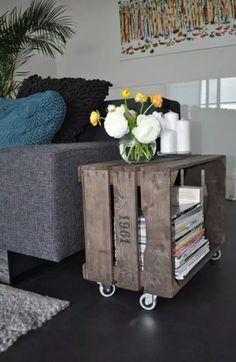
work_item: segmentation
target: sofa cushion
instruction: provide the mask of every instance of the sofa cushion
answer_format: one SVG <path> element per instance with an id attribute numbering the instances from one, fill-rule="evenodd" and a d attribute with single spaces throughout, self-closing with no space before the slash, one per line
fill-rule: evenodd
<path id="1" fill-rule="evenodd" d="M 90 112 L 95 109 L 100 110 L 103 106 L 105 98 L 108 94 L 111 83 L 103 80 L 95 79 L 88 80 L 83 78 L 51 78 L 49 77 L 44 79 L 36 74 L 24 80 L 18 92 L 17 97 L 18 98 L 38 92 L 48 90 L 54 90 L 60 93 L 63 97 L 67 106 L 67 113 L 62 126 L 53 139 L 53 142 L 60 143 L 77 142 L 89 124 L 89 120 Z"/>
<path id="2" fill-rule="evenodd" d="M 49 143 L 62 124 L 66 111 L 66 106 L 63 97 L 58 93 L 54 91 L 49 91 L 45 92 L 39 93 L 20 99 L 8 99 L 0 98 L 0 147 L 6 147 L 33 144 L 40 144 Z"/>

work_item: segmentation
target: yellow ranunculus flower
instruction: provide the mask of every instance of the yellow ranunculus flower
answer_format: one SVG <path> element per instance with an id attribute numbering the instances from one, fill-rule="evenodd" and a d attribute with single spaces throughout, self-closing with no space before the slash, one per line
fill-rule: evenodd
<path id="1" fill-rule="evenodd" d="M 126 99 L 130 98 L 131 96 L 131 92 L 129 88 L 126 88 L 122 89 L 122 97 Z"/>
<path id="2" fill-rule="evenodd" d="M 137 92 L 134 99 L 135 99 L 135 102 L 145 104 L 143 103 L 147 102 L 148 98 L 149 97 L 145 94 L 141 92 Z"/>
<path id="3" fill-rule="evenodd" d="M 163 99 L 160 94 L 156 94 L 158 93 L 154 94 L 151 94 L 150 97 L 151 102 L 155 107 L 159 108 L 161 107 L 163 103 Z"/>
<path id="4" fill-rule="evenodd" d="M 101 125 L 100 119 L 100 115 L 99 111 L 92 111 L 90 115 L 90 122 L 93 126 L 97 126 L 97 124 Z"/>

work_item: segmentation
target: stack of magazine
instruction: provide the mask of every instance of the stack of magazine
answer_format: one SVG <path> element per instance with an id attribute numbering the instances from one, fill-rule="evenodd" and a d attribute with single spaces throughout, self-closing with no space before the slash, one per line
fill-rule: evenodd
<path id="1" fill-rule="evenodd" d="M 144 253 L 146 246 L 146 241 L 147 243 L 146 236 L 146 227 L 144 215 L 140 212 L 138 218 L 138 239 L 139 257 L 139 262 L 140 268 L 143 272 L 144 268 Z"/>
<path id="2" fill-rule="evenodd" d="M 182 186 L 172 188 L 171 197 L 172 212 L 171 221 L 172 225 L 171 232 L 174 261 L 174 272 L 176 280 L 183 280 L 185 277 L 192 269 L 209 251 L 209 242 L 205 237 L 204 220 L 202 187 L 192 187 Z M 139 259 L 139 264 L 142 271 L 144 270 L 144 253 L 147 241 L 145 219 L 143 214 L 140 210 L 138 217 L 138 237 Z M 115 263 L 116 261 L 116 236 L 114 231 Z"/>
<path id="3" fill-rule="evenodd" d="M 192 269 L 209 251 L 209 241 L 205 238 L 204 219 L 204 215 L 202 203 L 202 188 L 194 187 L 181 187 L 172 189 L 172 232 L 173 250 L 175 266 L 175 278 L 178 280 L 182 280 Z"/>
<path id="4" fill-rule="evenodd" d="M 205 237 L 204 220 L 202 187 L 191 187 L 183 186 L 181 187 L 172 188 L 171 198 L 172 212 L 171 223 L 172 221 L 172 240 L 174 260 L 174 272 L 176 280 L 183 280 L 184 278 L 209 251 L 209 242 Z M 138 237 L 139 255 L 140 269 L 144 271 L 144 253 L 146 246 L 146 228 L 144 215 L 140 212 L 138 219 Z"/>

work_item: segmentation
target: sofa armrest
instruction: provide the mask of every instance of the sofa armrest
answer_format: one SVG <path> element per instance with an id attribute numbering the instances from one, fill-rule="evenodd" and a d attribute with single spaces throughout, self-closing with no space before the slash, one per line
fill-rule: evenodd
<path id="1" fill-rule="evenodd" d="M 76 172 L 79 165 L 89 163 L 100 162 L 119 158 L 118 143 L 116 142 L 88 142 L 65 144 L 35 145 L 16 147 L 6 148 L 0 149 L 0 176 L 1 184 L 6 177 L 5 182 L 13 183 L 15 187 L 20 185 L 23 178 L 28 174 L 31 176 L 32 183 L 38 184 L 41 178 L 49 177 L 55 167 L 59 164 L 64 173 L 69 171 L 70 167 L 74 168 L 74 161 L 77 167 L 73 170 Z"/>
<path id="2" fill-rule="evenodd" d="M 83 219 L 81 186 L 78 182 L 78 165 L 115 159 L 119 158 L 117 142 L 93 142 L 91 143 L 65 144 L 37 145 L 0 149 L 0 155 L 0 245 L 0 249 L 12 251 L 54 261 L 58 261 L 82 249 L 83 245 Z"/>
<path id="3" fill-rule="evenodd" d="M 112 157 L 118 157 L 118 141 L 112 142 L 85 142 L 77 143 L 55 144 L 35 145 L 31 145 L 15 147 L 4 148 L 0 149 L 0 162 L 11 161 L 16 158 L 20 159 L 25 162 L 36 158 L 41 160 L 42 158 L 45 160 L 49 157 L 53 157 L 58 154 L 62 153 L 66 153 L 75 151 L 80 152 L 82 159 L 86 158 L 97 157 L 100 163 L 100 157 L 106 157 L 106 151 L 109 149 L 112 153 Z"/>

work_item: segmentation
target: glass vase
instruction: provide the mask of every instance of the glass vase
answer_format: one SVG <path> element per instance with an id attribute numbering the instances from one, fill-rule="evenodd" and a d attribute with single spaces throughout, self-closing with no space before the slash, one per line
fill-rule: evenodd
<path id="1" fill-rule="evenodd" d="M 129 133 L 122 138 L 121 139 L 119 143 L 119 151 L 122 158 L 128 163 L 143 163 L 148 162 L 152 159 L 156 152 L 156 141 L 154 141 L 150 143 L 141 143 L 137 140 L 133 134 Z"/>

